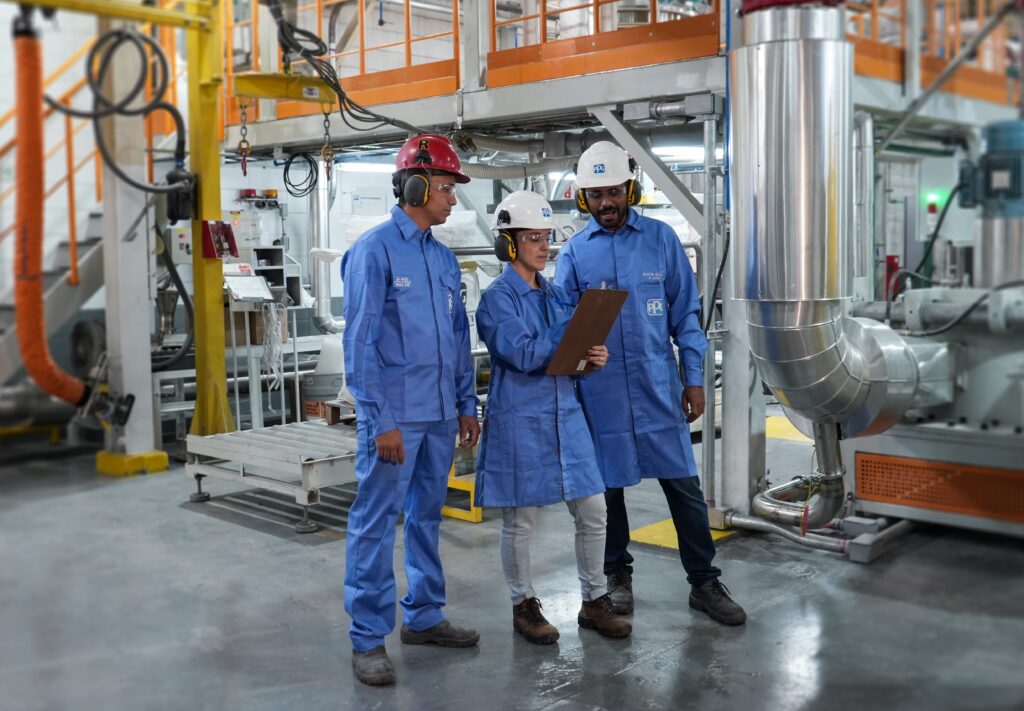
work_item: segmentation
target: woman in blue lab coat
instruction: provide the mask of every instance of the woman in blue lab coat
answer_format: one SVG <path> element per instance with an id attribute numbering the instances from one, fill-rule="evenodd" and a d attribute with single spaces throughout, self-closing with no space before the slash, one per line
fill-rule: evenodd
<path id="1" fill-rule="evenodd" d="M 565 501 L 576 522 L 575 549 L 583 600 L 577 623 L 608 637 L 625 637 L 631 633 L 631 623 L 613 612 L 603 571 L 606 521 L 605 488 L 572 376 L 545 376 L 545 370 L 562 337 L 573 310 L 563 290 L 549 282 L 539 273 L 547 264 L 554 225 L 550 205 L 537 193 L 521 190 L 510 195 L 496 208 L 495 253 L 508 266 L 483 295 L 476 317 L 478 330 L 491 355 L 491 377 L 476 482 L 476 504 L 502 508 L 501 555 L 503 570 L 511 592 L 514 629 L 530 642 L 547 645 L 558 640 L 558 630 L 545 619 L 530 576 L 529 538 L 541 506 Z M 590 347 L 587 360 L 600 368 L 608 361 L 608 351 L 602 344 Z"/>

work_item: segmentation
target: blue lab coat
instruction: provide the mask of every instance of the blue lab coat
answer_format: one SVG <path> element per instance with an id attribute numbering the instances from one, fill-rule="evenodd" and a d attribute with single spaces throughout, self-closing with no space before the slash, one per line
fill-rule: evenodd
<path id="1" fill-rule="evenodd" d="M 588 427 L 575 391 L 575 376 L 546 376 L 545 370 L 562 337 L 574 309 L 564 291 L 538 275 L 539 289 L 531 288 L 513 269 L 507 267 L 483 295 L 476 314 L 478 332 L 491 354 L 491 376 L 476 479 L 476 500 L 478 507 L 540 506 L 594 495 L 605 491 Z"/>
<path id="2" fill-rule="evenodd" d="M 438 549 L 439 526 L 458 429 L 457 415 L 475 415 L 477 405 L 467 317 L 460 294 L 461 278 L 459 264 L 451 251 L 433 238 L 430 230 L 422 231 L 400 208 L 394 207 L 391 220 L 369 230 L 349 249 L 343 260 L 345 330 L 343 335 L 347 384 L 356 399 L 358 444 L 355 467 L 359 491 L 348 516 L 344 606 L 352 619 L 350 634 L 354 650 L 365 651 L 381 645 L 395 625 L 396 591 L 392 561 L 397 517 L 404 510 L 405 558 L 408 595 L 401 600 L 406 624 L 419 631 L 443 621 L 445 585 Z M 398 427 L 406 453 L 404 465 L 387 463 L 377 456 L 375 437 Z"/>
<path id="3" fill-rule="evenodd" d="M 697 475 L 688 428 L 681 406 L 682 384 L 671 341 L 678 345 L 686 386 L 703 386 L 702 364 L 707 342 L 699 321 L 700 307 L 696 282 L 684 250 L 672 229 L 667 224 L 641 216 L 631 209 L 626 223 L 614 233 L 607 232 L 594 218 L 565 245 L 557 259 L 555 280 L 575 303 L 587 288 L 614 288 L 628 290 L 629 295 L 606 343 L 610 353 L 608 366 L 579 383 L 579 390 L 606 485 L 611 488 L 635 485 L 642 478 L 678 478 Z"/>

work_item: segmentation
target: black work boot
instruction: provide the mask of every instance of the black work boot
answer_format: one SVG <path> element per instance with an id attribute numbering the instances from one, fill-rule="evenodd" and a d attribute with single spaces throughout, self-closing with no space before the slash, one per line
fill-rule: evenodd
<path id="1" fill-rule="evenodd" d="M 631 573 L 625 570 L 616 570 L 607 576 L 607 583 L 608 591 L 615 613 L 622 615 L 631 615 L 634 611 L 634 603 Z"/>
<path id="2" fill-rule="evenodd" d="M 479 640 L 479 634 L 473 629 L 457 627 L 445 620 L 435 625 L 422 631 L 416 631 L 403 624 L 400 633 L 401 641 L 406 644 L 432 644 L 440 646 L 461 648 L 475 646 Z"/>
<path id="3" fill-rule="evenodd" d="M 537 597 L 525 599 L 522 603 L 513 606 L 513 625 L 515 630 L 531 643 L 544 645 L 553 643 L 559 639 L 559 633 L 555 627 L 547 621 L 541 611 L 542 606 Z"/>
<path id="4" fill-rule="evenodd" d="M 629 636 L 632 630 L 631 623 L 623 617 L 614 612 L 609 593 L 589 602 L 584 602 L 578 615 L 578 624 L 582 627 L 595 630 L 601 635 L 614 638 L 621 638 Z"/>
<path id="5" fill-rule="evenodd" d="M 375 686 L 389 685 L 395 683 L 396 677 L 394 668 L 387 654 L 384 645 L 364 652 L 352 651 L 352 664 L 356 679 L 365 684 Z"/>
<path id="6" fill-rule="evenodd" d="M 689 598 L 689 606 L 694 609 L 705 612 L 715 621 L 727 625 L 742 625 L 746 619 L 746 614 L 742 607 L 733 601 L 728 590 L 718 579 L 714 578 L 707 581 L 698 586 L 692 586 Z"/>

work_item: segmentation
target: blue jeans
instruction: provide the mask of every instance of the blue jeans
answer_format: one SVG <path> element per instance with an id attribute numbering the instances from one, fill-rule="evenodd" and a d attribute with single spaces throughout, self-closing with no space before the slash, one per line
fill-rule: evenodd
<path id="1" fill-rule="evenodd" d="M 380 646 L 395 626 L 396 596 L 393 556 L 397 517 L 404 510 L 405 569 L 409 593 L 401 600 L 405 624 L 418 632 L 443 621 L 442 607 L 445 603 L 445 583 L 438 549 L 441 511 L 447 492 L 447 479 L 453 459 L 458 423 L 453 419 L 429 423 L 399 423 L 406 457 L 403 465 L 387 463 L 377 456 L 375 442 L 361 422 L 357 425 L 358 443 L 355 463 L 358 491 L 349 513 L 346 538 L 345 609 L 352 619 L 350 634 L 354 650 L 362 652 Z"/>
<path id="2" fill-rule="evenodd" d="M 721 575 L 721 570 L 711 564 L 716 552 L 710 532 L 706 504 L 696 475 L 688 477 L 658 480 L 667 500 L 678 539 L 680 557 L 690 585 L 699 585 Z M 607 515 L 608 519 L 604 569 L 606 575 L 618 571 L 633 572 L 632 564 L 634 560 L 627 549 L 630 541 L 628 517 L 622 488 L 610 488 L 606 491 Z"/>

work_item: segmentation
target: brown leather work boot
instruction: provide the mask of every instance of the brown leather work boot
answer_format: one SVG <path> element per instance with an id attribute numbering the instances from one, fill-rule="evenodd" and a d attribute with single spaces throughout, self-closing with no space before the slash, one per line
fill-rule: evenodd
<path id="1" fill-rule="evenodd" d="M 583 603 L 578 616 L 578 624 L 582 627 L 595 630 L 601 635 L 614 638 L 621 638 L 629 636 L 632 630 L 631 622 L 614 612 L 610 596 L 606 594 L 593 601 Z"/>
<path id="2" fill-rule="evenodd" d="M 542 604 L 537 597 L 525 599 L 522 603 L 513 606 L 513 625 L 515 630 L 531 643 L 543 645 L 551 644 L 558 640 L 559 634 L 556 628 L 546 620 L 541 611 Z"/>

